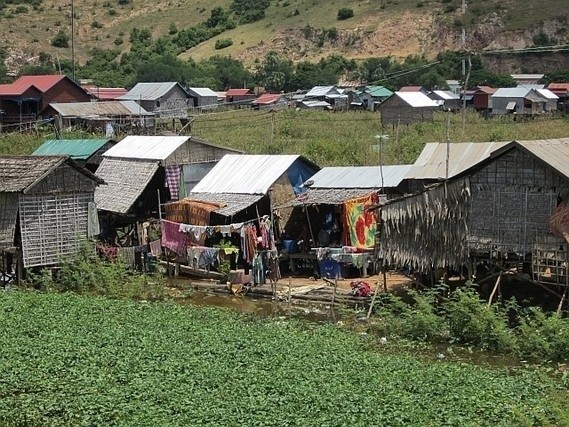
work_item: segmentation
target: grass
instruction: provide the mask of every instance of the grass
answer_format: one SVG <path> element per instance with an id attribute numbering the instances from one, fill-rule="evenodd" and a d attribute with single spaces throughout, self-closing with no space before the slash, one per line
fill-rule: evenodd
<path id="1" fill-rule="evenodd" d="M 389 137 L 382 145 L 381 161 L 385 164 L 406 164 L 414 162 L 427 142 L 445 142 L 447 118 L 444 113 L 437 113 L 433 122 L 419 123 L 397 129 L 380 127 L 379 114 L 371 112 L 343 112 L 339 113 L 290 110 L 272 113 L 249 110 L 233 110 L 198 116 L 192 124 L 191 134 L 216 144 L 242 150 L 248 153 L 275 154 L 302 154 L 321 166 L 344 165 L 378 165 L 380 161 L 375 135 L 383 134 Z M 521 140 L 569 137 L 569 120 L 561 118 L 546 120 L 513 121 L 507 117 L 486 120 L 473 112 L 468 112 L 463 136 L 461 115 L 452 115 L 449 135 L 451 142 L 469 142 Z M 26 135 L 0 135 L 0 154 L 31 154 L 41 143 L 43 139 L 54 138 L 53 134 L 46 133 L 42 136 Z M 95 135 L 73 133 L 63 137 L 94 137 Z"/>
<path id="2" fill-rule="evenodd" d="M 0 425 L 147 425 L 254 426 L 420 425 L 453 426 L 567 425 L 569 418 L 566 405 L 567 389 L 540 370 L 492 368 L 383 353 L 371 335 L 357 335 L 334 325 L 316 325 L 276 319 L 257 320 L 218 309 L 177 305 L 173 303 L 143 303 L 73 295 L 5 292 L 0 294 L 0 331 L 4 340 L 0 352 Z"/>

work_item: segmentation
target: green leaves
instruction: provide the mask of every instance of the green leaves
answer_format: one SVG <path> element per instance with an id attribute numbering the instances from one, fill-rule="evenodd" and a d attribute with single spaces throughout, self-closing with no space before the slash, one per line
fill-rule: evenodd
<path id="1" fill-rule="evenodd" d="M 16 293 L 0 292 L 0 425 L 134 425 L 264 426 L 415 425 L 533 425 L 560 424 L 565 412 L 555 382 L 537 372 L 522 371 L 514 375 L 503 369 L 489 369 L 471 365 L 428 361 L 413 357 L 382 354 L 368 350 L 370 340 L 338 329 L 335 325 L 315 325 L 286 320 L 256 320 L 223 310 L 163 303 L 147 303 L 63 294 Z"/>

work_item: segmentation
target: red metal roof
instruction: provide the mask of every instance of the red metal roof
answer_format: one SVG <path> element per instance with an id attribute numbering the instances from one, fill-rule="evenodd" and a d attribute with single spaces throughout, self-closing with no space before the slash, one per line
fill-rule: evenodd
<path id="1" fill-rule="evenodd" d="M 422 90 L 422 86 L 404 86 L 399 89 L 399 92 L 419 92 Z"/>
<path id="2" fill-rule="evenodd" d="M 120 97 L 128 92 L 125 88 L 107 88 L 92 86 L 84 86 L 83 88 L 91 95 L 101 100 L 116 100 Z"/>
<path id="3" fill-rule="evenodd" d="M 478 86 L 475 91 L 476 92 L 480 91 L 486 94 L 493 94 L 498 90 L 489 86 L 485 86 L 481 85 L 483 86 Z"/>
<path id="4" fill-rule="evenodd" d="M 565 94 L 569 91 L 569 83 L 550 83 L 547 88 L 554 93 L 558 93 Z"/>
<path id="5" fill-rule="evenodd" d="M 277 94 L 265 93 L 257 98 L 254 102 L 256 104 L 261 104 L 265 105 L 273 103 L 283 96 L 282 94 Z"/>
<path id="6" fill-rule="evenodd" d="M 242 96 L 251 94 L 249 89 L 230 89 L 226 92 L 226 96 Z"/>
<path id="7" fill-rule="evenodd" d="M 12 83 L 5 85 L 0 85 L 0 95 L 20 95 L 26 92 L 32 86 L 38 89 L 40 92 L 44 93 L 50 89 L 66 77 L 65 75 L 37 75 L 31 76 L 23 76 Z"/>

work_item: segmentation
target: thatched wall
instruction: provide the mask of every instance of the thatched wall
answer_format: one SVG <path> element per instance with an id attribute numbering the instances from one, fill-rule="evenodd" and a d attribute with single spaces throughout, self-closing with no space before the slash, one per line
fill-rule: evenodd
<path id="1" fill-rule="evenodd" d="M 78 192 L 76 193 L 48 194 L 44 195 L 20 194 L 19 200 L 20 222 L 24 267 L 57 264 L 61 258 L 75 253 L 78 249 L 81 239 L 87 238 L 88 202 L 93 201 L 93 192 Z"/>
<path id="2" fill-rule="evenodd" d="M 472 250 L 481 251 L 494 251 L 515 253 L 521 256 L 531 253 L 535 241 L 544 241 L 550 233 L 548 223 L 551 213 L 556 206 L 558 196 L 569 193 L 569 181 L 534 157 L 518 149 L 512 149 L 470 176 L 472 196 L 468 225 L 469 229 L 469 245 Z"/>
<path id="3" fill-rule="evenodd" d="M 11 247 L 14 243 L 14 237 L 17 217 L 18 209 L 18 193 L 0 193 L 0 248 Z"/>
<path id="4" fill-rule="evenodd" d="M 388 262 L 402 266 L 407 265 L 419 270 L 424 271 L 432 267 L 447 266 L 459 266 L 464 263 L 468 256 L 466 239 L 467 233 L 466 217 L 468 212 L 470 195 L 468 178 L 450 183 L 432 187 L 416 195 L 404 198 L 391 202 L 382 208 L 383 231 L 381 235 L 381 243 L 384 255 Z"/>

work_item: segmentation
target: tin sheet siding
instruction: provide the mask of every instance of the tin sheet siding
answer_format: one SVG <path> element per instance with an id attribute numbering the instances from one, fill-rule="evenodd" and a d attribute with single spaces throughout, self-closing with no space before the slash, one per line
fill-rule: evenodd
<path id="1" fill-rule="evenodd" d="M 16 223 L 18 211 L 18 193 L 0 193 L 0 248 L 13 246 Z"/>
<path id="2" fill-rule="evenodd" d="M 512 149 L 474 174 L 470 178 L 472 193 L 471 206 L 469 218 L 469 239 L 471 249 L 487 251 L 494 250 L 505 252 L 513 252 L 524 256 L 532 251 L 533 243 L 549 234 L 548 221 L 551 213 L 556 206 L 559 193 L 569 190 L 569 181 L 540 161 L 518 149 Z"/>
<path id="3" fill-rule="evenodd" d="M 77 253 L 82 239 L 87 238 L 88 203 L 93 201 L 93 192 L 84 192 L 75 194 L 66 193 L 51 195 L 20 195 L 19 203 L 24 267 L 56 264 L 64 257 Z"/>

